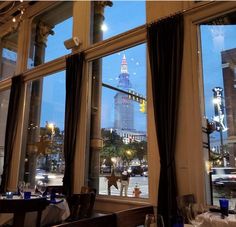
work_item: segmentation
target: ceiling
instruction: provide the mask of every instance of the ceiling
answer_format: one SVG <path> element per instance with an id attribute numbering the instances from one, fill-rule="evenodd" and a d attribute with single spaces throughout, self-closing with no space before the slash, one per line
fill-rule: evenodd
<path id="1" fill-rule="evenodd" d="M 17 16 L 21 13 L 21 9 L 26 9 L 31 5 L 35 4 L 38 1 L 22 1 L 24 2 L 16 1 L 0 1 L 0 26 L 13 19 L 13 17 Z"/>

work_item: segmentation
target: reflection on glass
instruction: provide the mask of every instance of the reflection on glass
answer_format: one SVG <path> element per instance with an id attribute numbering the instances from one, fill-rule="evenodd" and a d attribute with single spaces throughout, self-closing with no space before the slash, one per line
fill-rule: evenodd
<path id="1" fill-rule="evenodd" d="M 0 76 L 0 80 L 13 76 L 15 73 L 17 57 L 18 38 L 18 33 L 16 32 L 14 32 L 2 38 L 1 43 L 2 43 L 2 47 L 1 51 L 2 55 L 1 57 Z"/>
<path id="2" fill-rule="evenodd" d="M 64 122 L 65 100 L 65 72 L 60 72 L 55 74 L 45 77 L 40 80 L 33 81 L 28 84 L 28 102 L 29 104 L 28 109 L 27 129 L 26 128 L 27 135 L 27 139 L 24 152 L 23 150 L 22 166 L 21 169 L 22 171 L 19 178 L 29 184 L 32 188 L 38 180 L 49 185 L 62 185 L 62 179 L 64 171 L 64 158 L 63 154 L 64 134 Z"/>
<path id="3" fill-rule="evenodd" d="M 205 117 L 208 122 L 208 127 L 210 135 L 209 140 L 210 145 L 209 154 L 209 164 L 211 168 L 211 177 L 210 181 L 212 185 L 212 189 L 213 205 L 219 205 L 218 198 L 224 196 L 222 197 L 234 198 L 235 196 L 234 189 L 236 185 L 236 134 L 236 117 L 235 113 L 236 107 L 236 58 L 236 45 L 235 41 L 236 30 L 236 26 L 230 23 L 233 19 L 232 15 L 228 15 L 210 22 L 208 25 L 200 25 L 201 33 L 202 54 L 203 68 L 204 96 L 205 102 Z"/>
<path id="4" fill-rule="evenodd" d="M 148 173 L 147 151 L 146 98 L 146 45 L 143 44 L 109 56 L 99 59 L 102 67 L 93 73 L 95 85 L 99 76 L 102 84 L 101 91 L 97 86 L 93 86 L 93 94 L 96 94 L 96 98 L 100 95 L 100 99 L 93 99 L 93 107 L 101 105 L 92 118 L 93 125 L 91 137 L 96 139 L 99 134 L 103 142 L 102 148 L 97 147 L 100 150 L 99 165 L 97 180 L 98 180 L 99 194 L 120 196 L 121 184 L 124 180 L 122 174 L 127 176 L 127 184 L 124 188 L 128 188 L 127 196 L 132 197 L 137 197 L 134 193 L 138 186 L 138 197 L 148 198 Z M 96 163 L 91 163 L 90 168 L 94 170 Z M 92 151 L 97 148 L 92 146 Z M 97 63 L 95 59 L 93 66 Z M 101 119 L 95 120 L 97 116 Z M 95 158 L 91 160 L 99 160 Z"/>

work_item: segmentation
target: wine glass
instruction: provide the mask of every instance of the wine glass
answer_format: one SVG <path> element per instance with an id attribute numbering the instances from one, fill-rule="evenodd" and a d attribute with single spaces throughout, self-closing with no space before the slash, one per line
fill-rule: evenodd
<path id="1" fill-rule="evenodd" d="M 22 198 L 24 197 L 24 193 L 25 183 L 24 181 L 19 181 L 18 184 L 18 188 L 20 195 L 21 199 Z"/>
<path id="2" fill-rule="evenodd" d="M 145 222 L 144 227 L 149 227 L 154 226 L 152 225 L 156 222 L 155 218 L 155 215 L 153 214 L 146 214 L 145 218 Z"/>
<path id="3" fill-rule="evenodd" d="M 43 197 L 45 191 L 46 191 L 47 186 L 45 182 L 41 181 L 38 181 L 36 186 L 38 191 L 40 192 Z"/>
<path id="4" fill-rule="evenodd" d="M 196 204 L 188 204 L 190 205 L 186 207 L 186 212 L 187 218 L 190 224 L 191 223 L 194 227 L 198 227 L 202 225 L 204 220 L 198 216 L 199 212 L 198 205 Z"/>

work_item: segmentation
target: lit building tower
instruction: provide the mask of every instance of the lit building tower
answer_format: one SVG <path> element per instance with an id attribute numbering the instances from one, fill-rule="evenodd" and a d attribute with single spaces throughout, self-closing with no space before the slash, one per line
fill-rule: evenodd
<path id="1" fill-rule="evenodd" d="M 134 108 L 133 101 L 128 98 L 128 95 L 118 91 L 114 98 L 115 104 L 115 118 L 114 127 L 115 129 L 124 130 L 134 130 Z M 129 76 L 127 63 L 125 55 L 123 55 L 121 66 L 121 72 L 119 76 L 118 88 L 119 88 L 126 91 L 130 90 L 132 87 L 132 85 L 129 79 Z"/>

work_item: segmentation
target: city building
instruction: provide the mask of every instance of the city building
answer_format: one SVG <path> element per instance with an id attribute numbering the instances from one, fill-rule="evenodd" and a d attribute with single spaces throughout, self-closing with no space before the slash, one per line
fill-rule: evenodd
<path id="1" fill-rule="evenodd" d="M 134 130 L 134 103 L 129 99 L 128 95 L 118 91 L 114 98 L 115 106 L 115 118 L 114 127 L 115 129 L 124 130 L 130 130 L 130 131 Z M 132 89 L 132 84 L 130 80 L 130 76 L 128 72 L 128 66 L 125 55 L 123 55 L 121 66 L 121 72 L 119 76 L 118 85 L 117 87 L 125 91 L 128 91 Z"/>

